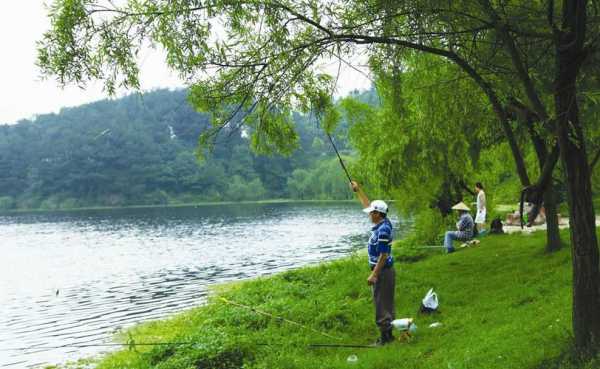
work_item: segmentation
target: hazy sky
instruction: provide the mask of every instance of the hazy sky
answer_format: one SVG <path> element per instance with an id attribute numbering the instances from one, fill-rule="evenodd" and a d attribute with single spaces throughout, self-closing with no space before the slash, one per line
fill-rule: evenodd
<path id="1" fill-rule="evenodd" d="M 0 13 L 0 41 L 3 49 L 0 72 L 0 123 L 12 123 L 23 118 L 29 118 L 37 114 L 56 112 L 62 107 L 78 105 L 108 97 L 102 90 L 102 83 L 98 82 L 89 85 L 85 91 L 75 86 L 68 86 L 63 89 L 52 79 L 41 81 L 39 69 L 35 66 L 36 54 L 36 42 L 48 27 L 49 23 L 46 16 L 45 3 L 51 3 L 51 0 L 20 0 L 18 1 L 6 1 Z M 140 54 L 142 89 L 146 90 L 161 87 L 185 87 L 177 76 L 165 67 L 162 56 L 158 51 L 148 50 Z M 348 67 L 344 67 L 338 82 L 338 94 L 345 95 L 351 90 L 368 88 L 371 82 L 363 75 Z M 337 62 L 322 66 L 333 74 L 337 72 Z"/>

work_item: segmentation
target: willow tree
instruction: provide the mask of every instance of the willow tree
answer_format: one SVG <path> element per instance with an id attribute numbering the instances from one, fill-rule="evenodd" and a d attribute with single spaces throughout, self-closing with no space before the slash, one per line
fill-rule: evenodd
<path id="1" fill-rule="evenodd" d="M 496 147 L 506 142 L 498 125 L 494 124 L 494 116 L 484 95 L 468 76 L 462 75 L 455 64 L 428 54 L 407 50 L 401 53 L 392 53 L 372 62 L 371 66 L 377 78 L 377 88 L 381 102 L 377 107 L 346 99 L 342 105 L 347 108 L 347 119 L 353 123 L 354 143 L 360 154 L 360 163 L 368 173 L 382 173 L 374 181 L 387 192 L 397 194 L 407 208 L 415 209 L 417 205 L 429 204 L 438 209 L 443 216 L 449 215 L 452 204 L 462 200 L 465 193 L 475 195 L 466 183 L 483 179 L 481 174 L 489 172 L 478 164 L 483 151 L 486 160 Z M 518 91 L 514 91 L 515 80 L 503 86 L 497 81 L 495 89 L 510 98 L 507 105 L 511 118 L 516 144 L 522 147 L 524 153 L 533 152 L 537 159 L 537 164 L 542 171 L 553 143 L 550 136 L 539 131 L 535 125 L 539 120 L 518 99 Z M 547 214 L 547 251 L 556 251 L 560 242 L 554 185 L 549 185 L 543 196 Z M 523 162 L 524 179 L 519 178 L 523 186 L 531 186 L 530 178 L 535 168 L 531 168 L 531 164 L 520 158 Z M 511 80 L 507 74 L 506 82 Z"/>
<path id="2" fill-rule="evenodd" d="M 584 353 L 594 352 L 600 333 L 600 279 L 589 166 L 583 127 L 579 114 L 577 84 L 582 69 L 596 52 L 598 28 L 597 2 L 582 0 L 543 1 L 510 3 L 479 0 L 452 2 L 445 1 L 317 0 L 128 0 L 119 4 L 98 0 L 56 0 L 50 11 L 51 27 L 39 45 L 39 64 L 45 74 L 57 76 L 59 82 L 83 84 L 95 79 L 103 80 L 109 93 L 117 87 L 138 87 L 138 52 L 147 44 L 160 46 L 166 50 L 166 63 L 191 84 L 190 100 L 195 107 L 212 112 L 214 128 L 201 137 L 200 144 L 209 145 L 215 132 L 227 125 L 246 125 L 252 128 L 252 145 L 261 152 L 279 151 L 288 152 L 294 148 L 297 140 L 290 114 L 292 109 L 314 110 L 329 127 L 339 118 L 330 97 L 336 83 L 333 77 L 320 73 L 315 64 L 323 58 L 347 59 L 362 51 L 376 57 L 391 48 L 406 48 L 439 56 L 457 65 L 485 94 L 512 150 L 518 175 L 523 178 L 526 174 L 520 152 L 511 129 L 508 102 L 495 88 L 507 75 L 516 76 L 527 108 L 536 114 L 542 129 L 548 131 L 558 144 L 550 151 L 539 179 L 526 191 L 537 204 L 541 203 L 560 152 L 566 176 L 573 252 L 573 327 L 577 347 Z M 537 75 L 549 75 L 553 78 L 552 99 L 546 99 Z M 551 68 L 539 69 L 535 62 L 537 56 L 555 59 Z M 496 64 L 496 58 L 509 61 Z"/>
<path id="3" fill-rule="evenodd" d="M 492 123 L 494 119 L 484 97 L 470 79 L 460 74 L 454 65 L 431 55 L 413 52 L 404 52 L 393 68 L 389 69 L 373 65 L 380 102 L 377 106 L 364 103 L 352 96 L 343 99 L 340 104 L 343 113 L 350 126 L 350 139 L 359 154 L 357 165 L 365 180 L 402 201 L 397 204 L 398 209 L 414 213 L 427 207 L 435 209 L 436 214 L 444 218 L 452 212 L 451 207 L 468 195 L 475 196 L 473 190 L 475 182 L 482 179 L 478 164 L 482 150 L 502 142 L 502 132 Z M 419 240 L 433 243 L 437 234 L 432 228 L 429 240 Z M 370 173 L 379 173 L 375 177 Z"/>

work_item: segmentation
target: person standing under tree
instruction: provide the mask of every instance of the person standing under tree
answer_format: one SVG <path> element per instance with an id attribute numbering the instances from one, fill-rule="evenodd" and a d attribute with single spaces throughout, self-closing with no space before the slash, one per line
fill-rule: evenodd
<path id="1" fill-rule="evenodd" d="M 480 233 L 484 230 L 486 218 L 486 197 L 483 186 L 481 182 L 477 182 L 475 186 L 475 190 L 477 194 L 477 211 L 475 219 L 476 233 Z"/>
<path id="2" fill-rule="evenodd" d="M 352 189 L 357 195 L 364 208 L 363 211 L 369 214 L 369 218 L 374 225 L 372 229 L 372 233 L 368 243 L 368 250 L 369 264 L 371 272 L 367 279 L 368 285 L 372 287 L 373 299 L 375 307 L 375 320 L 381 334 L 375 345 L 384 345 L 393 341 L 392 328 L 391 322 L 395 319 L 395 308 L 394 304 L 395 286 L 395 270 L 393 264 L 393 258 L 391 254 L 392 232 L 392 225 L 387 216 L 388 210 L 387 204 L 381 200 L 375 200 L 371 203 L 357 182 L 352 181 L 351 184 Z"/>

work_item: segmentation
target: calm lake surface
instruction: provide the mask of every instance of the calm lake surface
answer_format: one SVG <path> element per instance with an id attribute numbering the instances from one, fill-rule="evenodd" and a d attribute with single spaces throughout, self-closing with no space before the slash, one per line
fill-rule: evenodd
<path id="1" fill-rule="evenodd" d="M 254 277 L 344 256 L 364 246 L 370 225 L 357 203 L 287 203 L 223 205 L 175 208 L 126 209 L 0 215 L 0 364 L 4 368 L 28 368 L 50 363 L 61 363 L 106 352 L 106 348 L 47 348 L 64 345 L 80 345 L 110 342 L 115 332 L 139 322 L 160 318 L 202 303 L 211 284 Z M 392 217 L 395 227 L 395 238 L 400 238 L 411 226 L 409 221 L 401 221 Z M 6 349 L 30 347 L 26 350 L 2 351 Z"/>

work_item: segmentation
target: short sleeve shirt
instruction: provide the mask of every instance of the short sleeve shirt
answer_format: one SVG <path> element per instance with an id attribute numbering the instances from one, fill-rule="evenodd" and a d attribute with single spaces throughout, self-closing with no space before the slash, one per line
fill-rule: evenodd
<path id="1" fill-rule="evenodd" d="M 388 267 L 393 265 L 393 258 L 391 254 L 391 246 L 393 238 L 392 233 L 392 223 L 386 218 L 372 228 L 372 233 L 368 243 L 368 253 L 370 266 L 375 266 L 381 253 L 389 254 L 386 260 L 385 266 Z"/>

